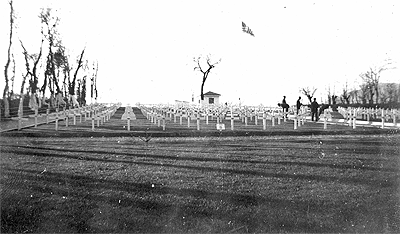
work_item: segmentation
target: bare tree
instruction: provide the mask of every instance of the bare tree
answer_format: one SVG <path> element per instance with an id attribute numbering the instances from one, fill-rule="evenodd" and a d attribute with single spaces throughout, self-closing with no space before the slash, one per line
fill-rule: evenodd
<path id="1" fill-rule="evenodd" d="M 98 65 L 98 61 L 95 66 L 95 62 L 93 62 L 93 71 L 91 79 L 91 103 L 93 103 L 93 97 L 95 97 L 96 102 L 97 100 L 97 81 Z"/>
<path id="2" fill-rule="evenodd" d="M 359 90 L 355 90 L 355 89 L 351 91 L 350 90 L 349 96 L 350 94 L 350 102 L 354 104 L 357 104 L 355 103 L 359 104 Z"/>
<path id="3" fill-rule="evenodd" d="M 312 103 L 312 99 L 314 95 L 317 90 L 316 88 L 304 87 L 306 88 L 302 88 L 300 91 L 301 93 L 307 97 L 310 103 Z"/>
<path id="4" fill-rule="evenodd" d="M 362 104 L 366 104 L 368 100 L 370 102 L 371 102 L 373 94 L 373 92 L 371 98 L 369 96 L 371 95 L 369 86 L 366 84 L 361 84 L 360 87 L 359 98 L 360 96 L 361 102 Z"/>
<path id="5" fill-rule="evenodd" d="M 14 94 L 14 83 L 15 79 L 16 65 L 15 61 L 14 54 L 12 54 L 13 68 L 12 72 L 12 76 L 10 80 L 11 80 L 11 85 L 10 96 L 11 98 Z"/>
<path id="6" fill-rule="evenodd" d="M 331 96 L 332 102 L 333 107 L 335 104 L 336 106 L 336 99 L 339 97 L 336 95 L 334 94 Z"/>
<path id="7" fill-rule="evenodd" d="M 201 57 L 195 58 L 194 57 L 194 62 L 198 63 L 197 64 L 197 65 L 194 69 L 194 70 L 198 69 L 203 75 L 201 87 L 201 92 L 200 94 L 202 102 L 204 99 L 204 85 L 207 79 L 210 72 L 215 66 L 217 64 L 222 61 L 221 60 L 221 58 L 218 62 L 212 63 L 208 55 L 207 57 L 206 60 L 207 65 L 207 69 L 203 69 L 205 68 L 204 64 L 202 69 L 202 67 L 200 64 Z"/>
<path id="8" fill-rule="evenodd" d="M 74 73 L 74 75 L 72 81 L 69 80 L 68 89 L 71 101 L 71 103 L 74 107 L 74 105 L 79 105 L 76 99 L 75 94 L 75 89 L 78 72 L 80 68 L 81 68 L 83 63 L 82 61 L 85 50 L 85 47 L 82 51 L 78 61 L 78 65 Z"/>
<path id="9" fill-rule="evenodd" d="M 89 68 L 89 61 L 87 60 L 86 59 L 84 65 L 82 65 L 82 69 L 84 72 L 83 78 L 79 79 L 80 83 L 80 87 L 78 91 L 79 97 L 78 101 L 80 105 L 86 105 L 86 82 L 88 74 Z"/>
<path id="10" fill-rule="evenodd" d="M 385 84 L 382 88 L 381 86 L 380 94 L 381 93 L 380 97 L 381 103 L 387 103 L 392 104 L 397 102 L 399 94 L 399 90 L 397 88 L 397 84 L 393 83 L 387 83 L 389 84 Z"/>
<path id="11" fill-rule="evenodd" d="M 70 76 L 70 71 L 73 69 L 70 67 L 68 55 L 66 54 L 66 50 L 64 46 L 63 45 L 61 40 L 57 40 L 57 51 L 53 54 L 55 68 L 57 72 L 57 80 L 59 80 L 60 76 L 60 72 L 62 72 L 64 78 L 62 83 L 61 90 L 65 97 L 68 95 L 67 80 L 69 84 Z"/>
<path id="12" fill-rule="evenodd" d="M 82 79 L 81 89 L 81 93 L 80 104 L 82 105 L 86 105 L 86 85 L 87 81 L 86 83 L 87 76 L 85 75 Z"/>
<path id="13" fill-rule="evenodd" d="M 98 75 L 97 77 L 98 69 L 98 64 L 97 62 L 96 72 L 94 80 L 94 85 L 95 97 L 95 101 L 97 104 L 98 92 L 97 85 L 97 81 Z"/>
<path id="14" fill-rule="evenodd" d="M 327 89 L 326 88 L 327 94 L 328 104 L 331 105 L 331 88 L 329 85 Z"/>
<path id="15" fill-rule="evenodd" d="M 4 112 L 4 116 L 9 118 L 10 114 L 9 103 L 9 83 L 8 70 L 11 60 L 11 53 L 12 41 L 13 31 L 14 17 L 14 13 L 13 2 L 14 1 L 10 0 L 9 5 L 10 3 L 10 29 L 9 44 L 7 54 L 8 55 L 7 60 L 4 71 L 5 83 L 5 87 L 3 92 Z"/>
<path id="16" fill-rule="evenodd" d="M 20 39 L 21 47 L 22 47 L 24 52 L 23 52 L 25 60 L 26 66 L 26 72 L 27 70 L 26 76 L 30 76 L 29 83 L 29 87 L 31 95 L 30 96 L 30 100 L 29 104 L 30 108 L 34 109 L 38 107 L 37 97 L 38 84 L 37 67 L 41 57 L 42 53 L 42 50 L 43 40 L 42 38 L 39 54 L 29 54 L 23 44 L 21 40 Z M 33 66 L 32 71 L 30 68 L 30 61 L 33 61 Z M 23 95 L 22 92 L 21 95 Z"/>
<path id="17" fill-rule="evenodd" d="M 20 41 L 21 45 L 23 49 L 23 53 L 25 61 L 26 73 L 27 74 L 23 75 L 23 79 L 21 84 L 20 95 L 20 100 L 18 114 L 20 116 L 24 115 L 23 114 L 23 109 L 24 93 L 24 89 L 26 81 L 26 78 L 31 75 L 31 72 L 29 60 L 29 55 L 23 44 L 21 40 Z"/>
<path id="18" fill-rule="evenodd" d="M 389 69 L 393 69 L 395 67 L 387 67 L 392 65 L 392 62 L 389 60 L 387 60 L 385 65 L 378 67 L 370 67 L 370 69 L 364 73 L 359 74 L 362 80 L 363 80 L 369 92 L 369 103 L 372 104 L 374 100 L 372 96 L 375 96 L 375 102 L 378 103 L 379 101 L 379 89 L 380 77 L 382 72 Z"/>
<path id="19" fill-rule="evenodd" d="M 45 25 L 47 30 L 45 33 L 42 29 L 42 35 L 46 38 L 49 43 L 48 48 L 49 46 L 49 52 L 47 57 L 45 77 L 45 85 L 48 81 L 49 88 L 51 93 L 51 105 L 53 106 L 58 105 L 63 102 L 62 99 L 62 93 L 58 83 L 58 77 L 56 74 L 56 68 L 54 54 L 53 49 L 57 43 L 57 38 L 58 33 L 56 28 L 59 22 L 59 18 L 52 16 L 51 8 L 43 9 L 42 10 L 39 16 L 41 20 L 41 23 Z M 57 95 L 57 102 L 54 104 L 55 94 Z M 42 86 L 43 94 L 44 95 L 45 86 Z"/>
<path id="20" fill-rule="evenodd" d="M 77 80 L 78 84 L 77 93 L 77 99 L 80 105 L 82 105 L 82 106 L 86 104 L 86 81 L 87 75 L 84 75 L 82 78 Z"/>
<path id="21" fill-rule="evenodd" d="M 342 90 L 342 95 L 341 93 L 340 99 L 343 104 L 350 104 L 350 94 L 348 90 L 348 86 L 347 81 L 346 83 Z"/>

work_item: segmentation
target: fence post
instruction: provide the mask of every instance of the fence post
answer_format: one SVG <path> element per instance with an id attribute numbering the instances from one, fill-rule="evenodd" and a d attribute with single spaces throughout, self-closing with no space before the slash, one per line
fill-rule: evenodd
<path id="1" fill-rule="evenodd" d="M 92 120 L 92 131 L 96 130 L 95 129 L 94 115 L 93 114 L 91 118 Z"/>
<path id="2" fill-rule="evenodd" d="M 131 123 L 130 116 L 130 115 L 128 115 L 127 118 L 127 130 L 130 131 L 131 124 L 130 121 Z"/>
<path id="3" fill-rule="evenodd" d="M 207 109 L 205 115 L 206 121 L 206 125 L 210 124 L 209 123 L 208 116 L 208 111 Z"/>
<path id="4" fill-rule="evenodd" d="M 349 119 L 348 124 L 350 126 L 352 126 L 354 117 L 353 114 L 353 110 L 350 108 L 348 111 L 348 121 Z"/>
<path id="5" fill-rule="evenodd" d="M 69 116 L 68 118 L 69 112 L 70 111 L 65 111 L 64 109 L 64 116 L 65 126 L 68 127 L 69 121 Z"/>
<path id="6" fill-rule="evenodd" d="M 278 120 L 278 125 L 282 124 L 281 123 L 281 118 L 280 117 L 282 116 L 279 115 L 279 111 L 277 116 Z"/>
<path id="7" fill-rule="evenodd" d="M 233 111 L 233 107 L 231 107 L 231 129 L 233 132 L 234 128 L 234 122 Z"/>
<path id="8" fill-rule="evenodd" d="M 275 117 L 273 111 L 272 114 L 271 120 L 272 126 L 275 126 Z"/>
<path id="9" fill-rule="evenodd" d="M 163 123 L 162 124 L 163 131 L 165 131 L 166 125 L 165 117 L 163 114 L 162 119 Z M 171 118 L 171 115 L 170 116 Z"/>
<path id="10" fill-rule="evenodd" d="M 190 113 L 187 113 L 187 127 L 190 128 L 190 120 L 191 116 L 190 118 Z"/>
<path id="11" fill-rule="evenodd" d="M 327 113 L 326 115 L 327 110 L 324 110 L 324 128 L 326 131 L 327 127 Z"/>
<path id="12" fill-rule="evenodd" d="M 58 127 L 59 115 L 58 111 L 59 111 L 57 107 L 56 109 L 56 117 L 55 126 L 55 130 L 58 131 Z"/>
<path id="13" fill-rule="evenodd" d="M 369 107 L 367 110 L 367 121 L 370 122 L 370 118 L 371 110 Z"/>
<path id="14" fill-rule="evenodd" d="M 266 113 L 264 109 L 263 116 L 263 130 L 266 130 Z"/>
<path id="15" fill-rule="evenodd" d="M 180 125 L 182 125 L 183 117 L 183 113 L 180 111 L 179 115 L 180 119 Z"/>
<path id="16" fill-rule="evenodd" d="M 36 128 L 38 123 L 38 107 L 35 107 L 35 123 L 34 127 Z"/>
<path id="17" fill-rule="evenodd" d="M 50 110 L 48 108 L 46 111 L 46 124 L 49 124 L 49 114 Z"/>
<path id="18" fill-rule="evenodd" d="M 258 113 L 256 109 L 255 114 L 255 125 L 258 125 Z"/>
<path id="19" fill-rule="evenodd" d="M 298 118 L 297 114 L 295 114 L 294 121 L 294 130 L 298 129 L 297 128 L 297 116 Z"/>
<path id="20" fill-rule="evenodd" d="M 197 130 L 200 130 L 200 114 L 201 113 L 197 112 Z"/>
<path id="21" fill-rule="evenodd" d="M 21 130 L 22 126 L 22 118 L 20 114 L 19 113 L 18 120 L 18 130 Z"/>
<path id="22" fill-rule="evenodd" d="M 299 115 L 298 116 L 298 127 L 301 127 L 302 125 L 302 123 L 303 119 L 301 114 Z"/>
<path id="23" fill-rule="evenodd" d="M 284 122 L 287 122 L 287 118 L 285 108 L 283 111 L 283 116 Z"/>
<path id="24" fill-rule="evenodd" d="M 99 114 L 94 115 L 97 117 L 95 117 L 96 119 L 97 127 L 100 127 L 100 119 L 98 115 Z"/>
<path id="25" fill-rule="evenodd" d="M 174 123 L 178 122 L 177 121 L 176 117 L 177 113 L 177 110 L 174 110 Z"/>
<path id="26" fill-rule="evenodd" d="M 384 113 L 384 109 L 382 109 L 381 113 L 381 117 L 382 121 L 381 128 L 384 129 L 385 117 Z"/>

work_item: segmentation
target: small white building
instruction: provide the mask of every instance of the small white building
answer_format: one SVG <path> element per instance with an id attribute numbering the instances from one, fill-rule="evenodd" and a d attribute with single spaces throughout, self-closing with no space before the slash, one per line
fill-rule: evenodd
<path id="1" fill-rule="evenodd" d="M 220 94 L 209 91 L 210 92 L 204 93 L 204 99 L 202 103 L 202 105 L 219 105 L 219 97 L 221 96 Z"/>

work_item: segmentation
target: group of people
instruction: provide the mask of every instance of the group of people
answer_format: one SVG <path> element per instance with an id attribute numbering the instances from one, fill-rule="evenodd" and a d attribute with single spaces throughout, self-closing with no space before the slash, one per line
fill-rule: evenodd
<path id="1" fill-rule="evenodd" d="M 319 119 L 320 114 L 327 108 L 330 106 L 328 105 L 322 105 L 320 108 L 320 106 L 316 100 L 316 98 L 314 98 L 310 105 L 311 109 L 311 120 L 314 121 L 318 121 Z M 286 101 L 286 96 L 283 96 L 283 99 L 281 103 L 277 105 L 282 106 L 284 113 L 286 113 L 286 118 L 288 112 L 289 106 Z M 301 102 L 301 97 L 299 97 L 296 103 L 296 114 L 299 114 L 299 111 L 302 105 L 303 105 Z M 319 113 L 318 111 L 319 108 Z"/>

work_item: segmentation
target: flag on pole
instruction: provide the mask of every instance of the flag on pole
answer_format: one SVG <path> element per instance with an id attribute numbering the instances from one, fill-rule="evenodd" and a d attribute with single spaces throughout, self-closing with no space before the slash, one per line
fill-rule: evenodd
<path id="1" fill-rule="evenodd" d="M 242 31 L 251 35 L 254 37 L 254 34 L 250 28 L 243 22 L 242 23 Z"/>

